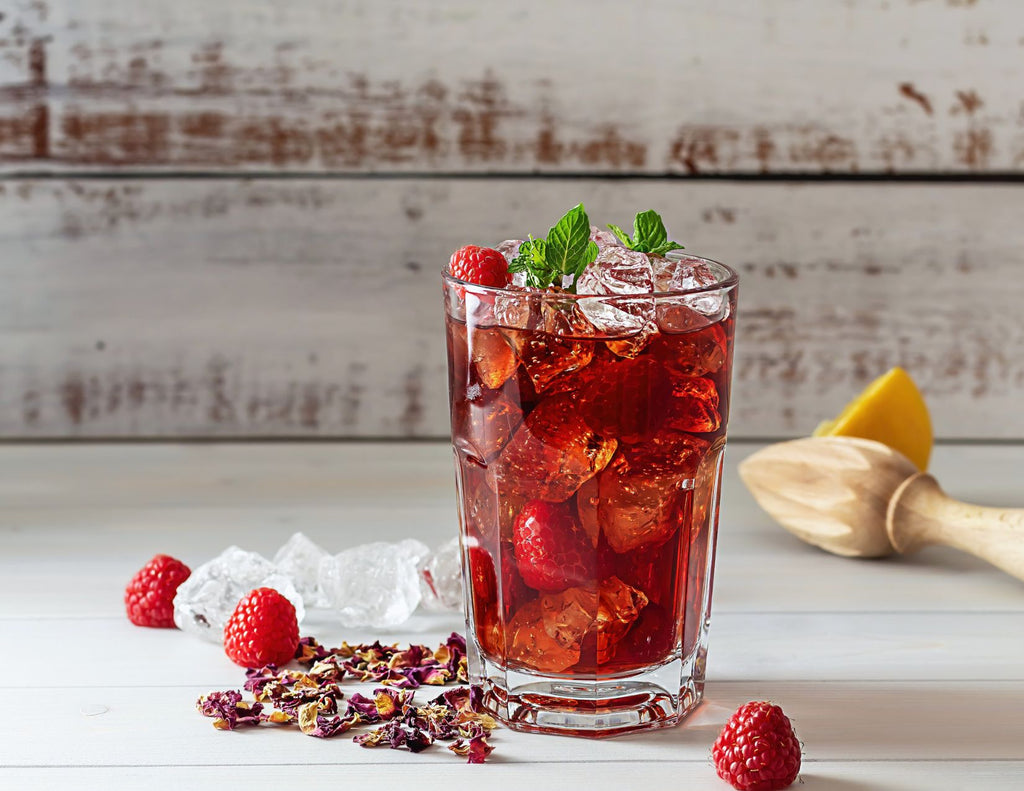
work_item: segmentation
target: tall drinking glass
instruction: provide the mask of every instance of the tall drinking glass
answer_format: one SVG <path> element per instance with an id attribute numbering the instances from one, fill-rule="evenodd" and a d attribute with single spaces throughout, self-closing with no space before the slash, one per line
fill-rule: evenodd
<path id="1" fill-rule="evenodd" d="M 700 275 L 688 290 L 619 296 L 592 296 L 517 288 L 486 288 L 444 276 L 451 419 L 463 557 L 471 680 L 483 686 L 486 709 L 516 729 L 588 736 L 605 736 L 676 724 L 697 706 L 703 693 L 723 451 L 725 446 L 738 277 L 730 268 L 710 260 L 687 257 L 679 261 Z"/>

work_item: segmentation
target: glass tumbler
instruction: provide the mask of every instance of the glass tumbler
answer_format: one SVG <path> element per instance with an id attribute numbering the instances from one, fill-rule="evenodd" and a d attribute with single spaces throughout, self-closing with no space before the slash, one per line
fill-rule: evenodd
<path id="1" fill-rule="evenodd" d="M 723 452 L 725 447 L 738 275 L 718 262 L 686 256 L 679 261 L 701 275 L 692 289 L 641 294 L 593 296 L 515 287 L 489 288 L 443 276 L 452 433 L 461 535 L 471 682 L 482 685 L 486 710 L 514 729 L 585 736 L 606 736 L 676 724 L 699 704 L 703 694 Z"/>

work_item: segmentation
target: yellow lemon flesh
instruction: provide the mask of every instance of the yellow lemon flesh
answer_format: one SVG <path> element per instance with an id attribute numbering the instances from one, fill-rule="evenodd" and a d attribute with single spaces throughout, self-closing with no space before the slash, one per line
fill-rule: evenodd
<path id="1" fill-rule="evenodd" d="M 822 422 L 814 431 L 813 436 L 850 436 L 878 441 L 900 452 L 923 471 L 927 467 L 933 443 L 932 427 L 928 409 L 920 392 L 911 378 L 903 369 L 896 367 L 872 382 L 859 396 L 849 403 L 835 420 Z"/>

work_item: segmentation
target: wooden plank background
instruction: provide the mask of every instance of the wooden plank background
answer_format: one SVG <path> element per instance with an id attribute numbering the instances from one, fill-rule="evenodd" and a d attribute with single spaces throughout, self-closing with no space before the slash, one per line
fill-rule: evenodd
<path id="1" fill-rule="evenodd" d="M 941 438 L 1023 439 L 1024 333 L 1024 8 L 1015 0 L 762 0 L 612 3 L 605 0 L 511 3 L 317 0 L 228 2 L 132 0 L 14 0 L 0 11 L 0 437 L 441 437 L 448 431 L 437 272 L 455 246 L 541 231 L 564 209 L 582 198 L 595 216 L 624 223 L 635 208 L 658 207 L 688 248 L 735 265 L 742 275 L 732 435 L 748 438 L 800 434 L 840 407 L 855 390 L 894 363 L 907 366 L 926 391 Z"/>

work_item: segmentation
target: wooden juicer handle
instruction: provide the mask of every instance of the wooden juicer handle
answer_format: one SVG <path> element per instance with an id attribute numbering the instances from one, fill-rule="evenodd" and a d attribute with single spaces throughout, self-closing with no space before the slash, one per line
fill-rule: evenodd
<path id="1" fill-rule="evenodd" d="M 951 546 L 981 558 L 1024 581 L 1024 509 L 1010 509 L 987 507 L 960 502 L 947 496 L 933 477 L 925 473 L 919 473 L 906 479 L 892 496 L 887 510 L 886 529 L 893 547 L 900 553 L 910 553 L 930 544 Z"/>

